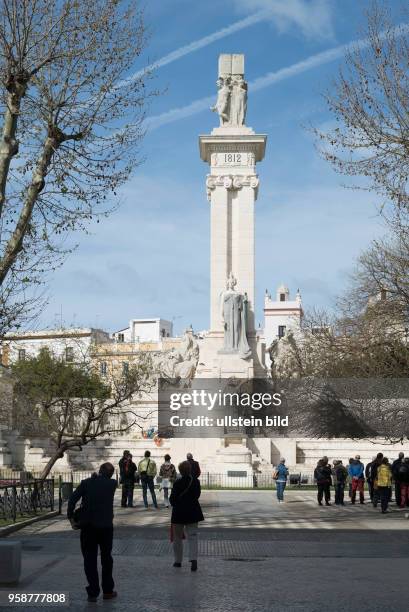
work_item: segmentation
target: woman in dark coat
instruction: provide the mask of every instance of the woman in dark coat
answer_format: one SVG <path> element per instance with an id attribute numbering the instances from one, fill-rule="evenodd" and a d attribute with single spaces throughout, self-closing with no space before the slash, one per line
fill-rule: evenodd
<path id="1" fill-rule="evenodd" d="M 191 467 L 189 461 L 183 461 L 178 467 L 181 477 L 175 481 L 170 498 L 170 503 L 172 507 L 171 528 L 175 561 L 173 567 L 181 567 L 183 556 L 183 542 L 184 532 L 186 532 L 188 541 L 189 557 L 192 572 L 197 570 L 198 538 L 198 523 L 204 519 L 199 500 L 201 492 L 200 482 L 197 478 L 193 478 L 191 474 Z"/>

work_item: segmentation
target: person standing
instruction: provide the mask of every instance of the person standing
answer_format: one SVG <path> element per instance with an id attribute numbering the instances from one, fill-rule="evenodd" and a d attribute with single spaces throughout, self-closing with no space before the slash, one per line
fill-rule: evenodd
<path id="1" fill-rule="evenodd" d="M 398 483 L 400 487 L 400 508 L 403 508 L 409 505 L 409 457 L 403 459 L 395 478 Z"/>
<path id="2" fill-rule="evenodd" d="M 190 463 L 191 467 L 191 474 L 193 478 L 199 478 L 201 474 L 201 469 L 198 461 L 194 460 L 192 453 L 187 453 L 187 461 Z"/>
<path id="3" fill-rule="evenodd" d="M 317 466 L 314 471 L 314 479 L 316 480 L 318 492 L 317 495 L 318 504 L 322 507 L 322 503 L 323 495 L 325 498 L 325 504 L 330 507 L 330 487 L 332 482 L 331 477 L 332 476 L 330 467 L 328 464 L 328 458 L 324 457 L 324 458 L 318 461 Z"/>
<path id="4" fill-rule="evenodd" d="M 404 457 L 404 453 L 400 452 L 397 459 L 393 461 L 391 469 L 392 469 L 392 474 L 395 485 L 395 497 L 396 505 L 400 507 L 401 505 L 401 489 L 399 480 L 398 476 L 399 470 L 403 462 Z"/>
<path id="5" fill-rule="evenodd" d="M 183 461 L 178 467 L 181 477 L 175 481 L 170 497 L 170 502 L 172 506 L 171 527 L 171 539 L 173 540 L 174 560 L 174 567 L 181 568 L 183 557 L 183 543 L 184 531 L 186 531 L 188 542 L 188 548 L 189 558 L 191 565 L 191 571 L 197 571 L 198 541 L 198 523 L 204 520 L 203 514 L 199 501 L 201 493 L 200 481 L 191 474 L 191 465 L 189 461 Z"/>
<path id="6" fill-rule="evenodd" d="M 376 461 L 376 457 L 372 457 L 372 461 L 367 464 L 365 468 L 365 477 L 368 485 L 368 489 L 371 502 L 373 502 L 374 488 L 374 484 L 372 478 L 372 467 Z"/>
<path id="7" fill-rule="evenodd" d="M 151 454 L 149 450 L 147 450 L 144 455 L 144 459 L 141 460 L 138 465 L 138 471 L 142 487 L 143 500 L 145 508 L 148 509 L 147 491 L 149 487 L 149 489 L 154 507 L 158 510 L 158 506 L 154 486 L 154 479 L 157 473 L 156 463 L 151 459 Z"/>
<path id="8" fill-rule="evenodd" d="M 163 489 L 164 495 L 164 504 L 167 509 L 169 506 L 169 488 L 171 488 L 176 479 L 176 470 L 175 466 L 171 462 L 171 457 L 168 453 L 164 457 L 164 462 L 160 468 L 159 475 L 161 479 L 161 485 Z"/>
<path id="9" fill-rule="evenodd" d="M 333 477 L 333 482 L 335 490 L 335 505 L 344 505 L 344 491 L 348 476 L 348 472 L 346 468 L 342 463 L 342 460 L 334 460 L 333 464 L 334 466 L 332 471 Z"/>
<path id="10" fill-rule="evenodd" d="M 387 458 L 383 457 L 382 461 L 378 468 L 377 473 L 377 484 L 381 502 L 381 512 L 386 514 L 390 498 L 392 479 L 392 472 L 391 467 Z"/>
<path id="11" fill-rule="evenodd" d="M 81 528 L 80 538 L 81 548 L 84 561 L 84 569 L 88 584 L 86 588 L 89 602 L 96 602 L 100 592 L 97 562 L 98 558 L 98 547 L 100 551 L 102 570 L 102 578 L 101 583 L 103 594 L 103 599 L 111 599 L 117 597 L 117 592 L 114 590 L 112 549 L 113 537 L 113 504 L 117 481 L 111 478 L 114 473 L 114 466 L 110 463 L 105 463 L 100 466 L 98 475 L 94 474 L 91 478 L 84 479 L 68 499 L 67 516 L 74 529 Z M 75 512 L 75 506 L 81 498 L 81 509 Z M 78 511 L 80 515 L 78 523 L 76 515 Z"/>
<path id="12" fill-rule="evenodd" d="M 379 501 L 379 497 L 380 493 L 378 489 L 378 468 L 382 463 L 383 457 L 383 453 L 381 452 L 377 454 L 375 461 L 371 464 L 371 470 L 370 474 L 373 485 L 373 498 L 372 502 L 375 509 Z"/>
<path id="13" fill-rule="evenodd" d="M 278 502 L 280 503 L 284 501 L 284 491 L 287 483 L 288 473 L 288 469 L 285 465 L 285 459 L 281 458 L 279 463 L 274 473 L 274 478 L 276 482 L 276 491 Z"/>
<path id="14" fill-rule="evenodd" d="M 132 454 L 128 451 L 124 451 L 124 454 L 122 458 L 119 462 L 120 474 L 120 484 L 122 485 L 121 506 L 124 507 L 133 507 L 133 498 L 135 483 L 135 476 L 137 469 L 136 464 L 132 460 Z"/>
<path id="15" fill-rule="evenodd" d="M 360 460 L 360 456 L 356 455 L 354 460 L 350 463 L 348 469 L 348 473 L 351 479 L 352 484 L 351 503 L 355 505 L 357 490 L 359 493 L 360 503 L 364 505 L 364 485 L 365 481 L 364 474 L 364 465 Z"/>

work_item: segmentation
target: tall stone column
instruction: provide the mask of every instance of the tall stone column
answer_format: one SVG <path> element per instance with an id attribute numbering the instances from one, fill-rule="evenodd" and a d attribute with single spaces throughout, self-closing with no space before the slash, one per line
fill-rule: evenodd
<path id="1" fill-rule="evenodd" d="M 220 126 L 212 130 L 211 134 L 199 136 L 200 158 L 210 166 L 206 181 L 207 194 L 210 205 L 210 330 L 206 341 L 202 346 L 198 375 L 230 375 L 239 374 L 251 376 L 255 370 L 253 360 L 260 364 L 255 335 L 255 256 L 254 215 L 259 183 L 255 165 L 264 158 L 267 137 L 263 134 L 257 134 L 244 124 L 247 107 L 247 85 L 244 79 L 244 55 L 221 55 L 219 61 L 218 96 L 213 110 L 219 114 Z M 240 357 L 239 351 L 222 349 L 225 327 L 221 310 L 221 298 L 230 277 L 235 291 L 247 298 L 247 311 L 246 332 L 251 351 L 251 358 L 246 354 Z"/>
<path id="2" fill-rule="evenodd" d="M 261 161 L 264 155 L 266 136 L 254 134 L 250 128 L 216 128 L 211 135 L 200 137 L 200 149 L 202 159 L 210 164 L 210 172 L 207 177 L 206 184 L 210 208 L 211 223 L 210 284 L 210 332 L 223 331 L 223 326 L 220 311 L 220 297 L 226 286 L 227 279 L 232 272 L 237 281 L 236 291 L 247 293 L 249 307 L 248 328 L 250 334 L 254 332 L 255 264 L 254 213 L 259 181 L 256 171 L 256 162 Z"/>

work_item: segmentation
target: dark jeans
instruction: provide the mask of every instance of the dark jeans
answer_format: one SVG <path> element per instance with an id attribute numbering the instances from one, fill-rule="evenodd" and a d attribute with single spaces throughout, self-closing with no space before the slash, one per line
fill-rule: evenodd
<path id="1" fill-rule="evenodd" d="M 371 501 L 373 501 L 374 491 L 373 481 L 371 479 L 367 479 L 368 488 L 369 494 Z"/>
<path id="2" fill-rule="evenodd" d="M 318 491 L 317 498 L 319 503 L 321 503 L 323 498 L 324 495 L 325 497 L 325 501 L 327 504 L 330 500 L 330 483 L 324 482 L 318 482 L 317 485 Z"/>
<path id="3" fill-rule="evenodd" d="M 395 497 L 396 505 L 399 506 L 401 505 L 401 491 L 400 482 L 395 482 Z"/>
<path id="4" fill-rule="evenodd" d="M 387 510 L 390 499 L 391 491 L 391 487 L 378 487 L 378 490 L 380 498 L 381 504 L 381 508 L 383 512 Z"/>
<path id="5" fill-rule="evenodd" d="M 335 486 L 335 503 L 336 505 L 343 504 L 344 502 L 344 497 L 345 483 L 343 482 L 341 483 L 337 483 Z"/>
<path id="6" fill-rule="evenodd" d="M 114 583 L 112 575 L 113 564 L 113 560 L 111 555 L 113 538 L 113 527 L 100 528 L 90 527 L 82 528 L 80 537 L 81 545 L 81 549 L 84 560 L 84 569 L 88 583 L 86 589 L 89 596 L 94 597 L 99 596 L 100 590 L 97 561 L 98 559 L 98 546 L 100 550 L 102 571 L 102 577 L 101 584 L 103 593 L 112 593 L 114 587 Z"/>
<path id="7" fill-rule="evenodd" d="M 122 487 L 121 506 L 124 507 L 128 506 L 131 507 L 133 506 L 133 502 L 134 484 L 133 482 L 123 482 Z"/>
<path id="8" fill-rule="evenodd" d="M 148 507 L 147 492 L 148 487 L 152 497 L 152 501 L 154 506 L 157 507 L 157 501 L 154 486 L 154 481 L 153 477 L 149 476 L 147 476 L 141 479 L 142 488 L 143 500 L 145 507 Z"/>

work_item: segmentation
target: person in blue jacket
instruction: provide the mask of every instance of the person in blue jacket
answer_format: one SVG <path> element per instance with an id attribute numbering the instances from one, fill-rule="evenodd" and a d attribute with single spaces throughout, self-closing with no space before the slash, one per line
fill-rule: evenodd
<path id="1" fill-rule="evenodd" d="M 357 490 L 359 493 L 360 503 L 364 505 L 364 487 L 365 481 L 364 468 L 364 464 L 360 460 L 360 456 L 356 455 L 354 460 L 349 464 L 348 469 L 348 473 L 351 479 L 352 487 L 351 503 L 355 505 Z"/>
<path id="2" fill-rule="evenodd" d="M 285 465 L 285 459 L 281 457 L 280 462 L 276 468 L 274 475 L 274 478 L 276 482 L 276 491 L 278 502 L 280 503 L 284 501 L 284 491 L 287 483 L 288 473 L 288 469 Z"/>

